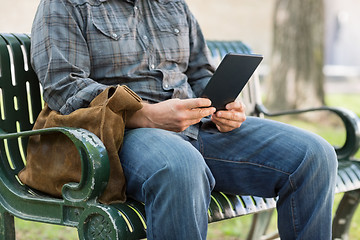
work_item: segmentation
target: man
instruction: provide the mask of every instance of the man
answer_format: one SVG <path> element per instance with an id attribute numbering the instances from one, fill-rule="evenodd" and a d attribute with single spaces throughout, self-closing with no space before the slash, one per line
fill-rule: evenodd
<path id="1" fill-rule="evenodd" d="M 277 122 L 245 116 L 245 108 L 239 101 L 226 105 L 227 110 L 215 112 L 209 99 L 197 98 L 214 71 L 205 41 L 198 24 L 183 0 L 42 0 L 35 18 L 32 31 L 32 63 L 44 89 L 44 98 L 50 108 L 64 114 L 68 114 L 77 109 L 88 106 L 89 102 L 110 85 L 126 85 L 143 98 L 143 108 L 135 113 L 127 123 L 123 146 L 119 154 L 126 179 L 127 195 L 145 203 L 148 239 L 206 239 L 207 227 L 207 211 L 210 200 L 210 194 L 213 189 L 229 193 L 273 197 L 278 196 L 279 231 L 282 239 L 331 239 L 331 216 L 337 165 L 334 149 L 318 136 Z"/>

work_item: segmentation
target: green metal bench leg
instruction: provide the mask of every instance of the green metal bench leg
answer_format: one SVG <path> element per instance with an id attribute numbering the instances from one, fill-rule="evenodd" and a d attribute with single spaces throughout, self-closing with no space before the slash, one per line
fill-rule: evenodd
<path id="1" fill-rule="evenodd" d="M 132 240 L 144 238 L 137 234 L 133 229 L 129 229 L 129 226 L 135 227 L 132 222 L 128 218 L 129 225 L 125 222 L 124 218 L 127 218 L 126 213 L 123 213 L 119 210 L 112 206 L 101 205 L 103 206 L 95 206 L 88 208 L 82 213 L 79 221 L 78 230 L 79 240 L 116 240 L 125 239 Z"/>
<path id="2" fill-rule="evenodd" d="M 80 223 L 78 227 L 78 234 L 80 240 L 103 240 L 120 239 L 116 230 L 116 223 L 114 220 L 112 212 L 108 213 L 108 206 L 103 209 L 95 207 L 94 208 L 86 209 L 82 215 L 80 219 Z"/>
<path id="3" fill-rule="evenodd" d="M 274 210 L 269 210 L 271 211 L 266 211 L 254 214 L 253 217 L 251 228 L 248 235 L 247 240 L 251 240 L 268 239 L 273 239 L 279 236 L 278 235 L 277 233 L 267 236 L 265 236 L 267 229 L 268 229 L 271 218 L 274 212 Z"/>
<path id="4" fill-rule="evenodd" d="M 346 192 L 340 202 L 335 215 L 333 223 L 333 230 L 332 228 L 333 235 L 333 239 L 335 240 L 339 239 L 346 240 L 349 238 L 349 231 L 351 223 L 351 221 L 360 201 L 360 189 L 349 192 Z"/>
<path id="5" fill-rule="evenodd" d="M 14 216 L 13 216 L 7 212 L 4 212 L 2 208 L 1 210 L 0 219 L 0 239 L 13 240 L 15 240 L 15 229 L 14 220 Z"/>

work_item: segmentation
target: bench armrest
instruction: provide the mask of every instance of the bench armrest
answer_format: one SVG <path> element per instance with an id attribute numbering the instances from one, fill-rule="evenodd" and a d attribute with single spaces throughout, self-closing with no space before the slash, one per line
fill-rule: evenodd
<path id="1" fill-rule="evenodd" d="M 305 112 L 324 111 L 329 111 L 337 115 L 341 119 L 344 124 L 346 131 L 346 139 L 344 145 L 340 147 L 335 147 L 336 152 L 339 160 L 344 159 L 348 159 L 354 156 L 359 149 L 360 145 L 360 120 L 358 116 L 353 112 L 347 109 L 336 107 L 329 107 L 325 106 L 321 107 L 305 109 L 277 112 L 272 113 L 267 110 L 265 106 L 261 104 L 257 104 L 255 108 L 256 108 L 257 113 L 262 114 L 266 116 L 272 117 L 285 115 L 307 113 Z"/>
<path id="2" fill-rule="evenodd" d="M 57 132 L 63 133 L 65 135 L 74 143 L 79 153 L 82 167 L 81 174 L 81 179 L 79 183 L 68 183 L 63 186 L 62 193 L 64 199 L 73 202 L 77 202 L 94 199 L 95 200 L 102 194 L 107 184 L 109 176 L 110 168 L 107 151 L 101 140 L 94 134 L 84 129 L 64 127 L 56 127 L 37 130 L 25 131 L 17 133 L 6 133 L 0 129 L 0 139 L 7 139 L 23 137 L 27 137 L 32 135 L 45 134 L 49 134 Z"/>

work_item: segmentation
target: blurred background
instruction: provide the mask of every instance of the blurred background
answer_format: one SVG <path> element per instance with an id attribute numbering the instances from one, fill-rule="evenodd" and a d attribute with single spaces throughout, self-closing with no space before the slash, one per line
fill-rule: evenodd
<path id="1" fill-rule="evenodd" d="M 206 0 L 206 5 L 203 0 L 187 0 L 190 7 L 202 27 L 204 34 L 207 39 L 214 39 L 225 40 L 232 39 L 241 40 L 249 44 L 255 52 L 261 53 L 265 56 L 264 63 L 268 63 L 271 52 L 273 28 L 273 17 L 275 4 L 276 0 L 223 0 L 220 2 L 216 0 Z M 326 55 L 325 60 L 325 73 L 330 76 L 341 75 L 345 75 L 349 77 L 356 77 L 360 75 L 360 32 L 358 25 L 360 22 L 360 1 L 356 0 L 324 0 L 325 4 L 325 51 Z M 0 28 L 0 32 L 19 32 L 30 33 L 32 22 L 39 0 L 1 0 L 0 17 L 1 15 Z"/>
<path id="2" fill-rule="evenodd" d="M 334 105 L 348 108 L 360 115 L 360 32 L 359 28 L 360 18 L 360 0 L 224 0 L 187 0 L 191 10 L 198 20 L 203 30 L 206 39 L 219 40 L 240 40 L 250 45 L 254 52 L 264 55 L 264 60 L 259 69 L 264 95 L 268 92 L 276 92 L 275 98 L 282 93 L 277 90 L 270 90 L 272 86 L 268 84 L 271 73 L 274 69 L 274 51 L 276 54 L 276 39 L 275 23 L 283 18 L 290 18 L 297 12 L 287 12 L 287 4 L 297 2 L 322 2 L 321 9 L 313 11 L 309 11 L 309 15 L 303 15 L 302 21 L 319 13 L 323 30 L 319 32 L 322 38 L 322 60 L 319 68 L 325 78 L 321 84 L 325 93 L 321 100 L 328 105 Z M 1 0 L 0 15 L 0 32 L 13 32 L 30 33 L 33 19 L 40 0 Z M 68 231 L 63 228 L 45 227 L 41 225 L 17 220 L 17 239 L 77 239 L 75 230 Z M 242 239 L 245 229 L 250 223 L 249 216 L 238 219 L 227 221 L 210 225 L 209 239 Z M 331 123 L 324 134 L 328 136 L 329 142 L 337 144 L 345 139 L 342 134 L 334 136 L 334 129 L 339 128 Z M 358 209 L 353 222 L 350 239 L 360 239 L 360 213 Z M 305 128 L 319 129 L 318 127 L 305 123 Z M 299 39 L 299 44 L 307 39 Z M 272 227 L 276 228 L 276 220 Z M 359 151 L 356 158 L 360 158 Z M 294 121 L 292 118 L 285 121 Z M 314 20 L 313 25 L 318 24 Z"/>

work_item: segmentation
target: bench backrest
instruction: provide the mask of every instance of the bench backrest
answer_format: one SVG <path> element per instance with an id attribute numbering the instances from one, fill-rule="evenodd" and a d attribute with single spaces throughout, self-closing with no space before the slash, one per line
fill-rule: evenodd
<path id="1" fill-rule="evenodd" d="M 30 37 L 25 34 L 0 34 L 0 118 L 1 130 L 8 133 L 31 130 L 37 116 L 43 107 L 42 92 L 37 78 L 31 67 L 30 60 Z M 10 166 L 16 173 L 22 169 L 24 165 L 26 152 L 25 151 L 27 144 L 27 139 L 23 138 L 6 141 L 1 144 L 1 154 L 8 159 Z M 227 52 L 250 53 L 250 49 L 240 41 L 225 42 L 221 41 L 209 41 L 207 42 L 215 61 L 219 62 Z M 259 85 L 258 78 L 254 77 L 247 85 L 244 89 L 242 95 L 242 99 L 247 108 L 248 114 L 254 115 L 255 104 L 260 101 Z"/>
<path id="2" fill-rule="evenodd" d="M 0 131 L 8 133 L 13 133 L 21 131 L 31 130 L 34 122 L 42 107 L 41 98 L 41 94 L 39 82 L 34 72 L 31 67 L 29 59 L 30 40 L 29 36 L 22 34 L 1 34 L 0 37 Z M 1 166 L 8 168 L 8 172 L 14 171 L 16 175 L 24 166 L 27 142 L 27 138 L 14 139 L 1 141 L 0 146 L 2 165 L 7 160 L 9 164 Z"/>

